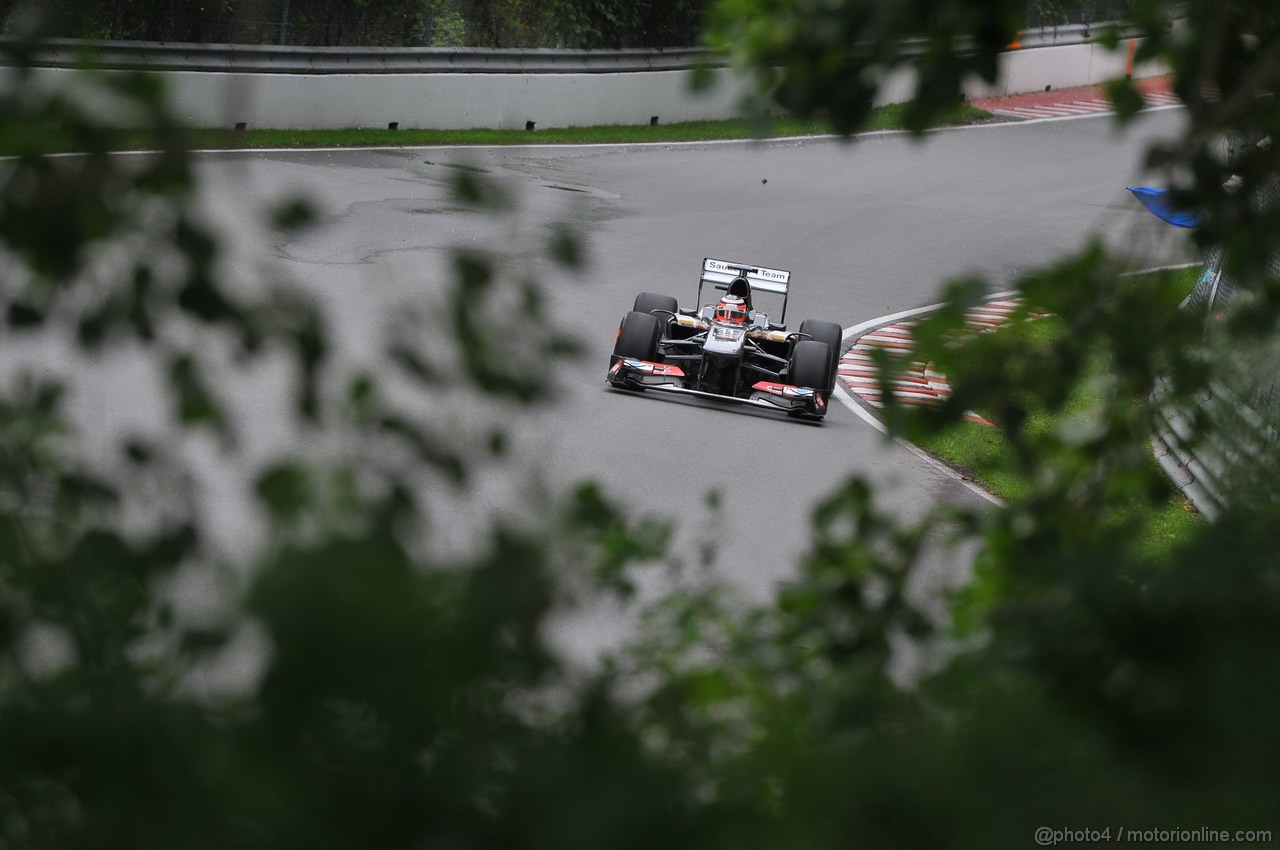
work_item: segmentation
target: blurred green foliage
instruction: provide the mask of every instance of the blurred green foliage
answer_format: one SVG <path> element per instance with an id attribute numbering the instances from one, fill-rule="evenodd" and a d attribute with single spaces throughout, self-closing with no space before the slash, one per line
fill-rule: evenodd
<path id="1" fill-rule="evenodd" d="M 1234 273 L 1257 293 L 1208 336 L 1167 285 L 1122 277 L 1123 265 L 1097 245 L 1019 282 L 1028 310 L 1050 310 L 1064 330 L 1049 344 L 999 334 L 958 342 L 964 309 L 981 299 L 986 281 L 959 281 L 947 288 L 948 307 L 917 326 L 916 349 L 951 375 L 955 396 L 938 412 L 889 408 L 892 432 L 912 438 L 948 429 L 970 408 L 996 413 L 1028 489 L 999 509 L 936 515 L 904 527 L 854 480 L 817 506 L 812 549 L 770 603 L 750 606 L 701 572 L 667 598 L 638 602 L 637 638 L 589 671 L 569 675 L 547 643 L 547 623 L 566 608 L 565 577 L 586 575 L 607 593 L 632 598 L 634 563 L 660 560 L 671 529 L 662 519 L 636 518 L 591 485 L 543 502 L 539 528 L 493 527 L 476 554 L 442 562 L 420 545 L 431 529 L 417 496 L 423 480 L 466 487 L 476 459 L 397 402 L 388 377 L 338 371 L 321 316 L 305 293 L 282 285 L 247 294 L 220 278 L 218 246 L 196 212 L 191 162 L 174 137 L 158 87 L 143 77 L 87 78 L 89 101 L 118 98 L 155 130 L 157 154 L 127 161 L 100 152 L 100 127 L 82 97 L 43 93 L 17 71 L 0 87 L 0 137 L 19 150 L 30 128 L 56 127 L 82 141 L 86 156 L 47 158 L 36 145 L 0 165 L 0 255 L 6 346 L 40 343 L 93 359 L 130 345 L 160 365 L 172 413 L 160 432 L 123 439 L 108 458 L 89 454 L 66 411 L 76 361 L 7 358 L 0 417 L 0 847 L 334 847 L 1028 847 L 1036 827 L 1273 829 L 1280 795 L 1280 575 L 1275 488 L 1238 492 L 1225 516 L 1155 557 L 1141 553 L 1131 505 L 1165 498 L 1169 485 L 1149 464 L 1150 399 L 1159 380 L 1187 399 L 1209 386 L 1224 347 L 1275 337 L 1280 290 L 1268 271 L 1277 246 L 1274 136 L 1279 37 L 1270 5 L 1179 3 L 1192 25 L 1169 32 L 1163 3 L 1142 5 L 1143 57 L 1169 60 L 1190 117 L 1181 137 L 1150 154 L 1173 187 L 1189 191 L 1208 219 L 1197 239 L 1224 244 Z M 716 32 L 786 105 L 858 129 L 884 72 L 909 62 L 901 39 L 920 35 L 918 126 L 953 103 L 962 74 L 990 75 L 1016 21 L 1008 3 L 727 0 Z M 208 545 L 207 518 L 181 497 L 136 502 L 148 486 L 179 495 L 190 474 L 179 439 L 209 429 L 233 456 L 247 427 L 223 404 L 215 353 L 246 361 L 283 355 L 300 379 L 288 406 L 299 427 L 342 438 L 350 455 L 271 457 L 251 482 L 267 545 L 248 573 L 231 574 Z M 461 370 L 403 336 L 388 336 L 394 380 L 426 392 L 449 388 L 535 406 L 549 396 L 509 385 L 495 369 L 486 306 L 518 298 L 538 356 L 569 357 L 533 282 L 486 253 L 457 253 L 443 336 Z M 477 173 L 461 172 L 455 201 L 493 216 L 509 215 L 515 199 Z M 1097 382 L 1087 428 L 1035 429 L 1034 416 L 1069 408 L 1081 380 Z M 971 581 L 948 594 L 929 558 L 951 540 L 975 563 Z M 169 590 L 192 575 L 221 589 L 219 606 L 193 617 Z M 572 271 L 585 257 L 564 229 L 548 229 L 547 254 Z M 282 225 L 305 226 L 307 210 L 289 201 L 272 215 Z M 1232 163 L 1218 155 L 1224 133 L 1250 140 Z"/>
<path id="2" fill-rule="evenodd" d="M 904 120 L 907 128 L 922 132 L 936 116 L 961 102 L 961 81 L 972 76 L 990 82 L 997 76 L 997 55 L 1014 40 L 1024 12 L 1023 0 L 997 0 L 981 3 L 957 0 L 887 3 L 876 0 L 847 0 L 840 2 L 798 2 L 794 0 L 723 0 L 712 12 L 710 43 L 729 52 L 756 75 L 760 94 L 801 117 L 824 116 L 838 133 L 849 133 L 860 127 L 873 108 L 875 95 L 895 71 L 914 68 L 918 76 L 913 99 L 906 106 Z"/>
<path id="3" fill-rule="evenodd" d="M 685 47 L 697 45 L 710 0 L 219 0 L 199 3 L 153 0 L 0 0 L 0 33 L 12 33 L 34 23 L 47 35 L 73 38 L 169 42 L 343 46 L 397 46 L 526 48 L 555 47 L 594 49 Z"/>

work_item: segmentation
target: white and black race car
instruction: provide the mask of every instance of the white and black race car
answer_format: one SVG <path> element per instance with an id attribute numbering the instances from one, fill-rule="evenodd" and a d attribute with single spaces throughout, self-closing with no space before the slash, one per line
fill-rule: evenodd
<path id="1" fill-rule="evenodd" d="M 843 328 L 837 323 L 806 319 L 794 333 L 756 309 L 756 297 L 765 294 L 782 297 L 781 319 L 784 323 L 791 272 L 705 258 L 698 286 L 698 307 L 681 310 L 675 297 L 646 292 L 640 293 L 620 324 L 606 380 L 614 387 L 635 390 L 654 389 L 778 409 L 800 417 L 821 419 L 826 413 L 830 395 L 834 389 Z M 703 291 L 708 285 L 715 300 L 703 304 Z"/>

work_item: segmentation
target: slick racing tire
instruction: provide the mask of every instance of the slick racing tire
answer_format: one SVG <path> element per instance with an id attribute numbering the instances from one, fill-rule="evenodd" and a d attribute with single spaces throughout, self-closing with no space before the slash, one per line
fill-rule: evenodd
<path id="1" fill-rule="evenodd" d="M 674 313 L 678 311 L 678 302 L 675 297 L 648 292 L 642 292 L 636 296 L 634 304 L 633 311 L 649 314 L 654 310 L 662 310 Z M 669 317 L 661 314 L 657 317 L 664 323 Z"/>
<path id="2" fill-rule="evenodd" d="M 843 335 L 843 328 L 838 323 L 807 319 L 800 325 L 799 332 L 811 336 L 814 341 L 826 343 L 829 349 L 830 369 L 828 378 L 829 383 L 820 387 L 825 393 L 825 398 L 828 400 L 835 387 L 835 383 L 838 371 L 838 363 Z"/>
<path id="3" fill-rule="evenodd" d="M 657 316 L 642 312 L 632 311 L 624 316 L 619 328 L 611 360 L 611 365 L 621 358 L 631 358 L 653 362 L 657 361 L 657 350 L 663 324 Z"/>
<path id="4" fill-rule="evenodd" d="M 813 388 L 820 391 L 830 383 L 831 361 L 828 344 L 808 339 L 796 342 L 789 365 L 788 374 L 790 383 L 795 386 Z"/>

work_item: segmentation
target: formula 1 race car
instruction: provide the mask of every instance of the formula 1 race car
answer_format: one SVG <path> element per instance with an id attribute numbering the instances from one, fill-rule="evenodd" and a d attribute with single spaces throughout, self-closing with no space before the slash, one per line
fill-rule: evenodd
<path id="1" fill-rule="evenodd" d="M 784 322 L 791 272 L 705 258 L 698 286 L 698 307 L 681 310 L 675 297 L 646 292 L 640 293 L 619 327 L 606 381 L 616 388 L 639 390 L 651 389 L 706 397 L 729 402 L 780 409 L 794 416 L 816 419 L 824 418 L 834 386 L 842 333 L 840 324 L 806 319 L 796 332 L 787 332 L 785 323 L 774 323 L 754 306 L 759 294 L 782 296 L 780 319 Z M 703 290 L 708 284 L 714 301 L 703 304 Z"/>

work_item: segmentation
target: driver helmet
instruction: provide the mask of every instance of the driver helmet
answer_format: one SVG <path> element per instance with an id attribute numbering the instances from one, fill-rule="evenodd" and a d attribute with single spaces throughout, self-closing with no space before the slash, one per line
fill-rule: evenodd
<path id="1" fill-rule="evenodd" d="M 736 295 L 726 294 L 719 301 L 716 306 L 714 316 L 717 321 L 732 324 L 746 324 L 748 317 L 748 312 L 746 303 L 744 299 Z"/>

